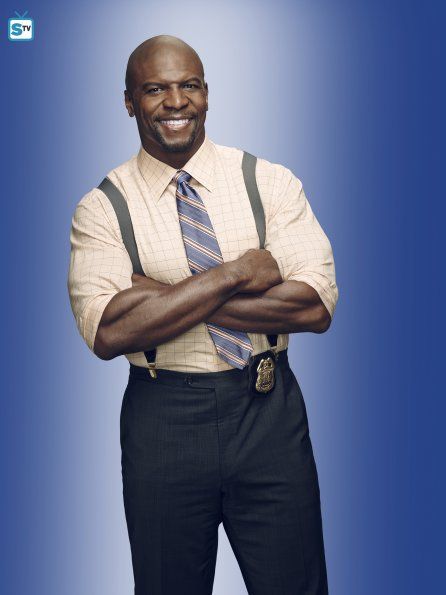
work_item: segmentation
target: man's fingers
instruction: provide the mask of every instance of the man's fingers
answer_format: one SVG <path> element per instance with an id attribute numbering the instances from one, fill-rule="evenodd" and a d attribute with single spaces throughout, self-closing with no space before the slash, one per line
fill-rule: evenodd
<path id="1" fill-rule="evenodd" d="M 133 282 L 136 282 L 141 281 L 145 279 L 147 279 L 148 278 L 143 275 L 137 274 L 138 273 L 133 273 L 131 278 Z"/>
<path id="2" fill-rule="evenodd" d="M 132 284 L 133 286 L 138 285 L 147 281 L 147 278 L 144 276 L 139 274 L 133 273 L 131 277 Z"/>

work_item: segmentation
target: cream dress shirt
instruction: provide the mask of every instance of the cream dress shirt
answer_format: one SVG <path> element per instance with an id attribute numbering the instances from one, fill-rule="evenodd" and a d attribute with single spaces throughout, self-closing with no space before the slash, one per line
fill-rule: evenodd
<path id="1" fill-rule="evenodd" d="M 334 260 L 331 245 L 311 209 L 300 180 L 284 166 L 257 158 L 256 177 L 265 213 L 266 227 L 265 246 L 276 260 L 284 280 L 302 281 L 315 288 L 332 318 L 338 297 Z M 118 221 L 112 206 L 103 192 L 95 187 L 79 201 L 74 212 L 70 236 L 71 248 L 68 283 L 71 306 L 79 332 L 92 352 L 96 334 L 104 309 L 115 294 L 132 286 L 132 264 L 123 243 Z M 191 275 L 188 265 L 179 222 L 175 196 L 176 184 L 171 180 L 177 170 L 151 156 L 141 146 L 137 155 L 106 174 L 119 189 L 127 201 L 132 221 L 141 264 L 146 275 L 165 283 L 175 284 Z M 203 143 L 182 169 L 192 176 L 191 183 L 200 195 L 211 219 L 224 261 L 234 261 L 249 249 L 259 247 L 259 239 L 241 168 L 243 150 L 213 143 L 206 135 Z M 223 371 L 233 367 L 219 357 L 204 321 L 179 336 L 157 347 L 156 367 L 187 372 Z M 254 349 L 254 355 L 269 348 L 267 335 L 259 333 L 248 333 Z M 148 367 L 144 352 L 125 355 L 134 365 Z M 288 346 L 289 334 L 279 334 L 277 347 L 280 351 Z"/>

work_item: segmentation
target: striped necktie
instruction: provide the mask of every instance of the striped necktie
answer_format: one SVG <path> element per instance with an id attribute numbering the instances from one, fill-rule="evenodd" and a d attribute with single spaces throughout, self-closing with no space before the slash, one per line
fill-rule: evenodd
<path id="1" fill-rule="evenodd" d="M 197 274 L 223 263 L 221 252 L 214 230 L 206 209 L 201 198 L 194 188 L 187 182 L 192 178 L 187 172 L 180 170 L 174 175 L 173 179 L 177 186 L 176 192 L 177 206 L 184 244 L 189 266 L 192 274 Z M 210 323 L 205 323 L 212 338 L 218 354 L 224 360 L 233 366 L 240 369 L 244 368 L 253 350 L 251 342 L 247 334 L 243 332 L 229 329 Z"/>

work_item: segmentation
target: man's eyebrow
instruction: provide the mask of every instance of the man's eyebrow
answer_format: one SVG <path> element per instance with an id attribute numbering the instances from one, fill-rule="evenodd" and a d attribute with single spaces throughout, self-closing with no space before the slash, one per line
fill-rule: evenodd
<path id="1" fill-rule="evenodd" d="M 157 82 L 153 81 L 147 81 L 143 83 L 142 87 L 143 89 L 149 86 L 158 86 L 160 87 L 169 86 L 165 83 Z M 191 77 L 189 78 L 179 82 L 179 84 L 184 84 L 192 82 L 198 82 L 201 86 L 202 82 L 201 79 L 197 77 Z"/>

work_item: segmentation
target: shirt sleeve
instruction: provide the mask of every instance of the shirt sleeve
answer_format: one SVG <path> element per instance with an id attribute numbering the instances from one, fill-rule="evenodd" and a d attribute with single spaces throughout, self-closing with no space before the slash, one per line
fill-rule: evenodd
<path id="1" fill-rule="evenodd" d="M 100 190 L 94 189 L 83 197 L 76 207 L 72 221 L 70 237 L 71 249 L 68 279 L 68 290 L 72 309 L 79 332 L 92 352 L 96 334 L 103 313 L 107 305 L 115 294 L 132 286 L 131 277 L 133 270 L 130 258 L 123 243 L 116 216 L 110 203 Z"/>
<path id="2" fill-rule="evenodd" d="M 305 282 L 316 290 L 332 319 L 338 298 L 338 290 L 335 277 L 335 266 L 332 248 L 329 240 L 318 222 L 304 193 L 302 182 L 288 169 L 275 163 L 276 173 L 274 187 L 274 192 L 267 221 L 266 232 L 265 248 L 269 250 L 277 261 L 284 280 L 293 280 Z"/>

